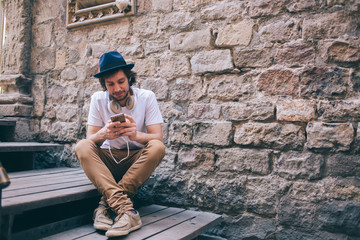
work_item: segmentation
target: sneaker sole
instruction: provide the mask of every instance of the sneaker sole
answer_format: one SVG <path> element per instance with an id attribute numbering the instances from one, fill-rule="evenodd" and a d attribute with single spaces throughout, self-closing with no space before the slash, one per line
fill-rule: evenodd
<path id="1" fill-rule="evenodd" d="M 142 227 L 142 224 L 135 226 L 126 231 L 115 231 L 111 232 L 107 231 L 105 235 L 110 238 L 111 237 L 117 237 L 127 235 L 131 232 L 136 230 Z"/>

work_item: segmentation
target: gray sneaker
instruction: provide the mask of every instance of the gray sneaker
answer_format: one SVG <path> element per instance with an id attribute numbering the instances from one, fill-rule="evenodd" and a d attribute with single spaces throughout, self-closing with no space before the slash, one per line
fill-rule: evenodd
<path id="1" fill-rule="evenodd" d="M 109 209 L 104 206 L 99 206 L 99 207 L 95 209 L 93 217 L 94 221 L 93 227 L 98 230 L 101 230 L 106 231 L 110 229 L 113 224 L 113 221 L 108 210 Z"/>
<path id="2" fill-rule="evenodd" d="M 142 225 L 142 224 L 139 213 L 137 211 L 133 210 L 128 210 L 130 211 L 126 211 L 123 215 L 120 215 L 115 218 L 115 222 L 112 226 L 106 233 L 106 237 L 114 237 L 126 235 L 130 233 L 132 231 L 139 229 Z"/>

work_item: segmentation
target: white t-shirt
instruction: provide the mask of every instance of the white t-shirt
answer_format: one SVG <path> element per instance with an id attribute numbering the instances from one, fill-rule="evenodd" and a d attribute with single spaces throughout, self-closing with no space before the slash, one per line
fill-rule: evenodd
<path id="1" fill-rule="evenodd" d="M 134 95 L 135 104 L 133 109 L 129 110 L 125 107 L 121 107 L 121 113 L 129 115 L 133 117 L 136 123 L 136 127 L 137 131 L 147 132 L 146 126 L 154 124 L 162 124 L 163 120 L 155 95 L 152 91 L 143 89 L 132 88 Z M 88 118 L 87 124 L 89 125 L 103 127 L 110 118 L 111 116 L 116 115 L 111 113 L 108 107 L 109 101 L 109 91 L 98 91 L 93 94 L 91 98 L 90 108 Z M 105 140 L 100 148 L 109 149 L 109 144 L 112 148 L 121 149 L 126 149 L 127 147 L 126 140 L 128 140 L 130 149 L 137 149 L 142 148 L 145 146 L 135 141 L 132 141 L 126 137 L 122 137 L 112 140 Z"/>

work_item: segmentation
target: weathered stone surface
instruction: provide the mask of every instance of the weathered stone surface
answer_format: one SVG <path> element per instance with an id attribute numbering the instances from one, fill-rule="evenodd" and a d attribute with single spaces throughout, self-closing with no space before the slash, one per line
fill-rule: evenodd
<path id="1" fill-rule="evenodd" d="M 171 0 L 153 0 L 152 3 L 153 10 L 159 12 L 167 12 L 165 13 L 171 12 L 173 5 L 173 1 Z"/>
<path id="2" fill-rule="evenodd" d="M 191 197 L 193 204 L 194 205 L 202 208 L 209 209 L 215 208 L 216 204 L 216 187 L 218 183 L 216 179 L 212 179 L 208 177 L 211 175 L 205 174 L 206 175 L 200 174 L 193 174 L 189 180 L 189 185 L 187 190 L 187 194 Z"/>
<path id="3" fill-rule="evenodd" d="M 259 32 L 261 43 L 278 42 L 283 42 L 293 40 L 300 38 L 300 32 L 298 29 L 298 24 L 299 26 L 298 20 L 294 19 L 291 19 L 287 20 L 280 20 L 273 22 L 269 22 L 269 24 L 259 28 Z M 273 1 L 265 0 L 271 2 Z"/>
<path id="4" fill-rule="evenodd" d="M 281 100 L 276 103 L 276 110 L 277 120 L 281 121 L 308 122 L 314 119 L 315 119 L 315 103 L 311 101 L 305 100 Z"/>
<path id="5" fill-rule="evenodd" d="M 186 144 L 191 144 L 192 142 L 193 132 L 192 128 L 193 128 L 192 124 L 187 122 L 186 123 L 180 122 L 173 122 L 170 126 L 169 132 L 170 138 L 171 143 L 175 144 L 179 143 Z"/>
<path id="6" fill-rule="evenodd" d="M 260 17 L 272 15 L 276 15 L 280 13 L 284 10 L 286 2 L 285 0 L 274 0 L 276 1 L 268 0 L 253 0 L 255 1 L 251 1 L 248 3 L 249 7 L 249 13 L 250 17 L 257 18 L 255 17 Z"/>
<path id="7" fill-rule="evenodd" d="M 143 76 L 154 77 L 154 76 L 156 72 L 156 60 L 151 58 L 146 58 L 144 59 L 137 59 L 134 68 L 133 67 L 134 71 L 139 75 L 137 76 Z"/>
<path id="8" fill-rule="evenodd" d="M 244 214 L 239 218 L 234 218 L 230 219 L 229 217 L 225 217 L 224 231 L 223 235 L 226 239 L 230 239 L 235 240 L 240 238 L 247 239 L 266 239 L 266 238 L 270 232 L 274 232 L 276 228 L 276 223 L 274 219 L 264 218 L 248 214 Z"/>
<path id="9" fill-rule="evenodd" d="M 213 122 L 205 122 L 197 123 L 194 127 L 193 144 L 205 145 L 209 145 L 226 146 L 230 144 L 230 137 L 232 130 L 232 124 L 231 122 L 223 121 L 217 121 Z"/>
<path id="10" fill-rule="evenodd" d="M 326 199 L 326 194 L 328 190 L 328 185 L 330 185 L 334 184 L 334 181 L 326 179 L 327 180 L 317 181 L 310 181 L 312 182 L 306 181 L 306 180 L 293 182 L 292 188 L 290 190 L 289 195 L 288 195 L 290 199 L 297 201 L 305 202 L 318 203 Z"/>
<path id="11" fill-rule="evenodd" d="M 287 189 L 289 186 L 289 184 L 276 177 L 258 177 L 254 178 L 250 176 L 247 183 L 247 191 L 246 195 L 247 203 L 247 211 L 262 215 L 271 215 L 276 214 L 277 211 L 276 206 L 280 199 L 282 195 Z"/>
<path id="12" fill-rule="evenodd" d="M 260 102 L 255 102 L 251 101 L 249 102 L 238 102 L 223 104 L 222 107 L 222 112 L 224 119 L 229 120 L 241 121 L 252 120 L 268 120 L 274 118 L 275 114 L 275 107 L 273 103 L 268 101 Z"/>
<path id="13" fill-rule="evenodd" d="M 178 156 L 178 164 L 180 168 L 187 169 L 196 168 L 201 169 L 205 169 L 210 170 L 214 168 L 215 160 L 215 154 L 213 149 L 202 148 L 198 148 L 186 149 L 184 148 L 179 151 Z"/>
<path id="14" fill-rule="evenodd" d="M 200 30 L 192 32 L 181 33 L 174 36 L 170 38 L 170 50 L 177 50 L 186 51 L 197 50 L 195 49 L 210 47 L 211 39 L 211 34 L 210 29 L 203 29 L 205 30 Z"/>
<path id="15" fill-rule="evenodd" d="M 279 231 L 275 234 L 277 240 L 286 240 L 290 239 L 295 240 L 340 240 L 346 240 L 348 236 L 341 234 L 333 234 L 326 232 L 322 232 L 310 233 L 306 230 L 302 232 L 302 231 L 291 229 L 284 228 Z"/>
<path id="16" fill-rule="evenodd" d="M 64 142 L 68 142 L 75 141 L 77 137 L 78 132 L 77 131 L 77 123 L 75 122 L 57 122 L 53 124 L 52 125 L 50 135 L 57 141 Z"/>
<path id="17" fill-rule="evenodd" d="M 75 68 L 69 67 L 71 68 L 68 68 L 64 69 L 61 73 L 61 78 L 64 80 L 75 80 L 77 77 L 77 72 Z"/>
<path id="18" fill-rule="evenodd" d="M 303 37 L 305 40 L 312 39 L 322 39 L 324 35 L 328 38 L 336 38 L 346 35 L 344 34 L 353 35 L 354 33 L 353 28 L 356 24 L 356 17 L 354 17 L 346 11 L 338 12 L 324 14 L 316 14 L 308 18 L 305 18 L 303 22 Z"/>
<path id="19" fill-rule="evenodd" d="M 318 111 L 319 115 L 319 119 L 327 121 L 334 121 L 341 122 L 346 121 L 344 122 L 353 121 L 360 121 L 360 100 L 356 99 L 355 100 L 343 101 L 321 101 L 319 104 Z"/>
<path id="20" fill-rule="evenodd" d="M 299 201 L 292 200 L 292 199 L 287 198 L 280 202 L 278 215 L 279 219 L 279 223 L 284 226 L 298 227 L 303 229 L 307 229 L 307 231 L 316 229 L 317 226 L 314 224 L 316 220 L 316 214 L 315 216 L 316 208 L 316 203 L 311 203 Z"/>
<path id="21" fill-rule="evenodd" d="M 234 49 L 234 60 L 235 66 L 240 68 L 253 67 L 270 67 L 273 62 L 274 56 L 274 52 L 273 54 L 272 49 L 266 48 L 254 49 L 250 49 L 242 47 L 240 49 L 239 47 Z"/>
<path id="22" fill-rule="evenodd" d="M 321 41 L 319 46 L 321 55 L 322 55 L 323 61 L 329 63 L 355 63 L 360 61 L 360 48 L 358 47 L 353 46 L 346 42 L 338 41 L 331 41 L 327 40 L 329 41 Z"/>
<path id="23" fill-rule="evenodd" d="M 344 98 L 348 89 L 348 85 L 350 75 L 348 70 L 343 68 L 317 67 L 311 68 L 305 68 L 300 77 L 300 92 L 301 96 L 315 97 L 338 98 Z"/>
<path id="24" fill-rule="evenodd" d="M 138 44 L 126 45 L 122 45 L 117 49 L 118 53 L 119 51 L 123 56 L 131 56 L 133 58 L 143 58 L 145 55 L 144 49 L 142 44 L 136 43 Z M 129 61 L 129 57 L 127 59 L 127 61 Z"/>
<path id="25" fill-rule="evenodd" d="M 169 90 L 168 83 L 166 80 L 160 79 L 148 79 L 146 80 L 141 82 L 141 88 L 151 90 L 155 93 L 157 99 L 159 100 L 163 100 L 167 98 L 168 92 Z"/>
<path id="26" fill-rule="evenodd" d="M 323 155 L 318 155 L 311 153 L 301 153 L 292 151 L 282 154 L 280 157 L 274 164 L 274 172 L 280 176 L 285 178 L 289 180 L 302 179 L 314 180 L 322 177 L 322 170 L 324 166 L 325 161 Z"/>
<path id="27" fill-rule="evenodd" d="M 286 6 L 287 10 L 291 12 L 297 12 L 307 10 L 314 10 L 318 8 L 318 3 L 314 0 L 294 0 Z"/>
<path id="28" fill-rule="evenodd" d="M 31 116 L 32 111 L 33 107 L 31 105 L 17 104 L 1 104 L 0 107 L 0 111 L 2 116 L 20 116 L 27 117 Z"/>
<path id="29" fill-rule="evenodd" d="M 328 199 L 333 199 L 343 201 L 347 201 L 351 200 L 355 201 L 360 202 L 360 183 L 357 178 L 334 178 L 330 185 L 329 183 L 328 189 L 325 196 Z M 343 175 L 346 176 L 346 174 Z"/>
<path id="30" fill-rule="evenodd" d="M 176 31 L 190 29 L 193 24 L 195 20 L 195 16 L 189 12 L 171 12 L 173 13 L 166 14 L 160 19 L 159 26 L 162 31 L 170 30 L 173 31 L 178 30 Z"/>
<path id="31" fill-rule="evenodd" d="M 360 231 L 359 233 L 360 225 L 360 206 L 359 202 L 341 202 L 336 201 L 328 203 L 321 206 L 318 211 L 318 220 L 320 224 L 320 229 L 325 230 L 331 232 L 340 233 L 344 233 L 351 236 L 358 237 L 360 236 Z"/>
<path id="32" fill-rule="evenodd" d="M 174 11 L 192 11 L 197 10 L 202 7 L 206 5 L 211 3 L 213 4 L 217 2 L 216 0 L 171 0 L 173 1 Z"/>
<path id="33" fill-rule="evenodd" d="M 217 195 L 217 208 L 222 211 L 230 215 L 234 215 L 234 212 L 239 212 L 244 210 L 245 206 L 246 182 L 246 177 L 237 177 L 229 178 L 229 180 L 227 175 L 221 176 L 220 174 L 221 178 L 216 179 L 217 183 L 216 189 Z"/>
<path id="34" fill-rule="evenodd" d="M 220 116 L 221 105 L 211 104 L 201 104 L 193 103 L 195 104 L 190 104 L 188 110 L 188 116 L 189 118 L 208 119 L 218 119 Z"/>
<path id="35" fill-rule="evenodd" d="M 221 172 L 234 172 L 238 174 L 248 172 L 255 174 L 265 175 L 270 173 L 271 169 L 271 165 L 272 157 L 271 158 L 272 151 L 266 150 L 245 149 L 237 148 L 232 148 L 228 149 L 220 149 L 215 152 L 217 157 L 216 165 Z"/>
<path id="36" fill-rule="evenodd" d="M 142 18 L 136 18 L 134 24 L 134 29 L 135 33 L 139 35 L 141 37 L 147 37 L 152 35 L 156 33 L 157 32 L 158 20 L 156 17 L 148 18 L 150 17 L 144 17 Z"/>
<path id="37" fill-rule="evenodd" d="M 349 123 L 329 123 L 317 122 L 313 122 L 308 124 L 306 129 L 307 135 L 307 147 L 310 149 L 326 149 L 332 151 L 346 151 L 350 149 L 350 146 L 354 139 L 354 130 L 353 126 Z"/>
<path id="38" fill-rule="evenodd" d="M 41 25 L 33 30 L 33 34 L 32 37 L 35 42 L 37 47 L 41 47 L 44 48 L 49 47 L 51 46 L 52 34 L 47 34 L 50 33 L 51 33 L 53 26 L 52 24 L 41 24 Z"/>
<path id="39" fill-rule="evenodd" d="M 32 94 L 34 99 L 33 110 L 33 115 L 37 117 L 38 117 L 42 116 L 44 112 L 45 100 L 45 77 L 43 76 L 35 76 L 34 79 L 32 87 Z"/>
<path id="40" fill-rule="evenodd" d="M 246 74 L 242 75 L 224 75 L 212 77 L 209 77 L 206 79 L 209 83 L 208 92 L 208 96 L 213 99 L 216 99 L 224 101 L 233 100 L 245 99 L 251 97 L 255 92 L 255 87 L 253 82 L 254 80 L 254 75 L 250 74 Z"/>
<path id="41" fill-rule="evenodd" d="M 236 19 L 240 17 L 239 14 L 240 13 L 244 10 L 244 3 L 240 2 L 219 2 L 221 3 L 216 3 L 213 5 L 202 10 L 201 13 L 201 19 L 204 20 L 221 20 L 229 18 L 232 19 Z"/>
<path id="42" fill-rule="evenodd" d="M 271 95 L 288 95 L 297 96 L 299 93 L 299 78 L 292 70 L 288 69 L 271 69 L 267 70 L 260 75 L 258 80 L 257 87 L 258 91 L 263 91 Z"/>
<path id="43" fill-rule="evenodd" d="M 314 64 L 315 60 L 315 49 L 313 43 L 309 42 L 306 42 L 302 40 L 297 40 L 297 41 L 286 43 L 280 47 L 276 55 L 275 59 L 277 63 L 288 67 L 305 65 L 309 64 L 310 65 Z"/>
<path id="44" fill-rule="evenodd" d="M 291 149 L 295 150 L 298 149 L 302 149 L 305 142 L 305 135 L 303 129 L 299 126 L 291 124 L 267 123 L 261 123 L 249 122 L 237 127 L 236 128 L 234 138 L 235 143 L 242 145 L 249 146 L 254 146 L 278 149 Z"/>
<path id="45" fill-rule="evenodd" d="M 215 42 L 216 45 L 221 47 L 230 46 L 247 46 L 250 44 L 252 37 L 252 33 L 254 25 L 253 23 L 246 21 L 241 21 L 241 22 L 229 24 L 219 30 L 217 38 Z"/>
<path id="46" fill-rule="evenodd" d="M 343 177 L 359 177 L 360 175 L 360 159 L 358 156 L 354 155 L 335 154 L 330 156 L 329 157 L 327 161 L 327 170 L 329 175 L 331 176 L 338 177 L 338 176 Z"/>
<path id="47" fill-rule="evenodd" d="M 165 56 L 160 59 L 160 76 L 168 78 L 174 78 L 178 76 L 182 76 L 190 74 L 190 66 L 187 57 L 183 56 L 179 55 L 181 56 Z"/>
<path id="48" fill-rule="evenodd" d="M 41 49 L 43 48 L 39 48 L 37 49 L 32 51 L 32 57 L 31 64 L 30 62 L 32 72 L 37 73 L 41 73 L 46 72 L 55 68 L 56 57 L 56 53 L 54 48 L 47 48 Z"/>
<path id="49" fill-rule="evenodd" d="M 219 72 L 231 70 L 233 67 L 231 55 L 230 50 L 211 50 L 209 51 L 204 51 L 197 53 L 192 57 L 190 61 L 191 63 L 191 68 L 194 74 L 196 74 L 208 72 Z"/>

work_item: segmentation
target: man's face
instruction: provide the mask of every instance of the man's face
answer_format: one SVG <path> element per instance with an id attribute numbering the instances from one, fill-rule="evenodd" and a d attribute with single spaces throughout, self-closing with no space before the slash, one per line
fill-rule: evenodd
<path id="1" fill-rule="evenodd" d="M 114 97 L 116 99 L 120 101 L 122 101 L 126 99 L 128 95 L 129 91 L 129 82 L 127 77 L 122 70 L 119 70 L 118 72 L 105 79 L 105 85 L 110 95 Z"/>

